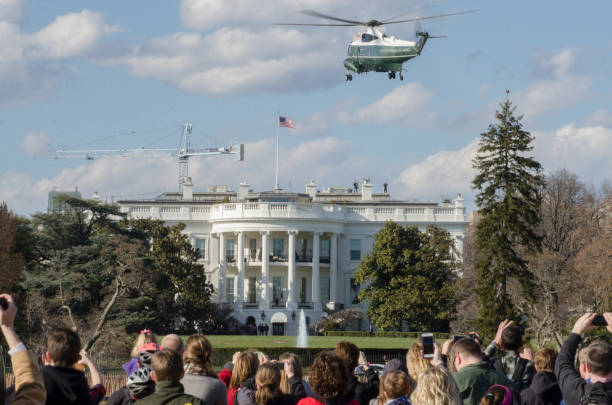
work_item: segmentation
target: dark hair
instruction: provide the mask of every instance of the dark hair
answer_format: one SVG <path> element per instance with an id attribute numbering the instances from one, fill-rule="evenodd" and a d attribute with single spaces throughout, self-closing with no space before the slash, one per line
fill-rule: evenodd
<path id="1" fill-rule="evenodd" d="M 191 335 L 187 341 L 186 348 L 183 354 L 183 360 L 185 365 L 189 364 L 199 368 L 206 372 L 207 375 L 213 377 L 217 377 L 212 367 L 211 361 L 211 357 L 213 350 L 212 345 L 206 337 L 202 335 Z"/>
<path id="2" fill-rule="evenodd" d="M 481 346 L 474 340 L 470 338 L 464 337 L 457 341 L 452 347 L 453 355 L 451 358 L 454 359 L 455 354 L 462 353 L 467 354 L 476 357 L 482 357 Z"/>
<path id="3" fill-rule="evenodd" d="M 506 391 L 502 386 L 496 385 L 489 388 L 489 389 L 482 398 L 479 405 L 499 405 L 503 403 L 506 397 Z"/>
<path id="4" fill-rule="evenodd" d="M 351 372 L 358 364 L 359 354 L 359 350 L 357 346 L 351 342 L 347 341 L 341 341 L 337 343 L 335 350 L 338 354 L 344 358 L 347 366 Z"/>
<path id="5" fill-rule="evenodd" d="M 79 354 L 81 347 L 79 337 L 76 332 L 68 328 L 58 328 L 50 331 L 47 337 L 47 349 L 53 362 L 59 366 L 64 367 L 73 367 L 75 363 L 79 360 Z"/>
<path id="6" fill-rule="evenodd" d="M 334 351 L 323 351 L 315 359 L 310 369 L 310 375 L 309 382 L 315 393 L 326 399 L 334 398 L 345 393 L 351 380 L 351 376 L 343 358 Z"/>
<path id="7" fill-rule="evenodd" d="M 517 325 L 511 325 L 502 331 L 501 341 L 503 349 L 507 351 L 513 351 L 518 352 L 523 345 L 522 331 Z"/>
<path id="8" fill-rule="evenodd" d="M 169 349 L 163 349 L 155 353 L 152 358 L 151 367 L 155 375 L 156 382 L 163 381 L 170 381 L 177 382 L 180 380 L 183 370 L 183 366 L 181 358 L 179 354 Z"/>
<path id="9" fill-rule="evenodd" d="M 591 373 L 603 377 L 609 375 L 612 371 L 612 346 L 606 343 L 602 342 L 589 346 L 586 361 Z"/>

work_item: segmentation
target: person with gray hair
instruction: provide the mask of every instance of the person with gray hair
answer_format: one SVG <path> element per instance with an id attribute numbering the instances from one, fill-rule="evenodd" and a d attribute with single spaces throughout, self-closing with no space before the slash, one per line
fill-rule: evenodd
<path id="1" fill-rule="evenodd" d="M 162 339 L 161 344 L 162 349 L 165 348 L 172 350 L 182 356 L 185 349 L 183 341 L 179 335 L 175 334 L 168 334 Z"/>

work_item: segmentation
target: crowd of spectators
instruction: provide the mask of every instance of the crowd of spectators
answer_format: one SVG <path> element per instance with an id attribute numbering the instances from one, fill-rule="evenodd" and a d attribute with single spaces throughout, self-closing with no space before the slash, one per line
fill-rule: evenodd
<path id="1" fill-rule="evenodd" d="M 465 337 L 446 340 L 441 347 L 435 342 L 432 355 L 425 353 L 423 342 L 414 343 L 409 349 L 405 360 L 389 359 L 379 375 L 356 345 L 348 341 L 339 342 L 334 349 L 318 353 L 306 375 L 298 355 L 289 352 L 271 360 L 265 353 L 252 349 L 239 352 L 217 374 L 212 366 L 213 347 L 205 336 L 198 334 L 190 336 L 184 344 L 180 336 L 171 333 L 158 342 L 154 333 L 144 329 L 137 337 L 130 359 L 123 367 L 127 376 L 127 384 L 107 397 L 102 379 L 89 355 L 81 350 L 80 338 L 73 330 L 65 328 L 53 329 L 47 335 L 47 349 L 39 362 L 20 340 L 13 327 L 18 308 L 10 295 L 0 293 L 0 326 L 9 348 L 15 383 L 7 392 L 6 404 L 121 405 L 137 404 L 150 405 L 426 405 L 570 405 L 612 404 L 612 345 L 600 340 L 581 346 L 585 333 L 603 324 L 612 334 L 612 313 L 604 313 L 603 317 L 589 312 L 579 318 L 557 354 L 553 348 L 543 347 L 533 353 L 525 347 L 522 330 L 509 321 L 504 321 L 499 326 L 494 340 L 483 349 L 481 336 L 474 332 Z M 89 370 L 91 385 L 83 371 L 85 366 Z"/>

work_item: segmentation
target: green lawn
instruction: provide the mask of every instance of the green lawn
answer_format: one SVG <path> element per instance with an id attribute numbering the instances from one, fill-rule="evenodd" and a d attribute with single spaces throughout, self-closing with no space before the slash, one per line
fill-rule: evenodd
<path id="1" fill-rule="evenodd" d="M 297 337 L 293 336 L 256 336 L 234 335 L 208 335 L 207 337 L 211 342 L 214 348 L 234 348 L 239 349 L 256 348 L 261 349 L 279 347 L 295 347 Z M 367 349 L 373 348 L 390 349 L 408 349 L 415 339 L 409 338 L 365 337 L 315 336 L 309 336 L 309 347 L 322 349 L 329 348 L 334 348 L 337 342 L 344 340 L 351 341 L 360 348 Z"/>

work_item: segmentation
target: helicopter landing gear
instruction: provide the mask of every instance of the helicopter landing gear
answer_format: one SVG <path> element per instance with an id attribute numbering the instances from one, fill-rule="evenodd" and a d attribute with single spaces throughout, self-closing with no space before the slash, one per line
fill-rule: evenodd
<path id="1" fill-rule="evenodd" d="M 390 79 L 395 79 L 396 75 L 394 71 L 392 71 L 388 73 L 389 80 Z"/>
<path id="2" fill-rule="evenodd" d="M 402 82 L 404 78 L 403 77 L 402 72 L 399 72 L 399 77 Z"/>
<path id="3" fill-rule="evenodd" d="M 345 76 L 345 81 L 352 81 L 352 74 L 348 74 L 348 72 Z"/>

